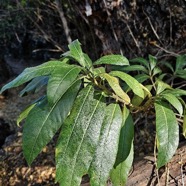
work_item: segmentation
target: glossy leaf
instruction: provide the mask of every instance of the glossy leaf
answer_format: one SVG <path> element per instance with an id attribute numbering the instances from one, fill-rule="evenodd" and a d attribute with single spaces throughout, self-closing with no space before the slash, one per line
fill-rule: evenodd
<path id="1" fill-rule="evenodd" d="M 72 42 L 68 45 L 68 47 L 70 50 L 70 56 L 77 60 L 80 64 L 81 65 L 84 67 L 86 66 L 84 59 L 83 51 L 82 51 L 81 47 L 81 43 L 77 40 L 76 40 Z"/>
<path id="2" fill-rule="evenodd" d="M 117 76 L 118 77 L 125 82 L 126 82 L 126 83 L 132 90 L 135 94 L 142 98 L 144 98 L 144 92 L 140 84 L 136 79 L 129 75 L 123 72 L 117 71 L 112 71 L 110 74 L 114 76 Z"/>
<path id="3" fill-rule="evenodd" d="M 0 93 L 1 93 L 7 89 L 11 88 L 16 87 L 24 83 L 29 81 L 34 78 L 40 76 L 46 76 L 51 74 L 56 68 L 59 68 L 64 64 L 58 61 L 50 61 L 35 67 L 26 68 L 23 72 L 12 81 L 7 84 L 4 86 L 2 88 Z"/>
<path id="4" fill-rule="evenodd" d="M 183 107 L 181 103 L 178 99 L 177 97 L 170 93 L 166 93 L 168 94 L 162 94 L 163 98 L 167 100 L 173 107 L 175 107 L 179 114 L 182 116 L 183 112 Z"/>
<path id="5" fill-rule="evenodd" d="M 45 86 L 48 82 L 49 77 L 47 76 L 40 76 L 38 77 L 37 77 L 33 79 L 32 80 L 31 82 L 27 84 L 25 88 L 18 94 L 21 96 L 23 96 L 29 92 L 37 93 L 41 88 Z"/>
<path id="6" fill-rule="evenodd" d="M 77 61 L 81 66 L 89 68 L 92 66 L 92 63 L 90 59 L 87 54 L 84 54 L 81 47 L 81 43 L 77 40 L 76 40 L 72 42 L 68 45 L 68 46 L 70 50 L 70 51 L 63 54 L 63 56 L 68 57 L 70 57 Z"/>
<path id="7" fill-rule="evenodd" d="M 160 68 L 159 67 L 155 67 L 153 70 L 153 76 L 154 76 L 162 72 Z"/>
<path id="8" fill-rule="evenodd" d="M 100 58 L 94 62 L 94 65 L 99 65 L 104 64 L 117 65 L 121 66 L 125 65 L 129 65 L 129 63 L 128 59 L 121 55 L 108 55 L 104 56 Z"/>
<path id="9" fill-rule="evenodd" d="M 174 113 L 168 106 L 167 104 L 161 101 L 157 101 L 155 104 L 156 118 L 156 129 L 158 154 L 157 167 L 159 168 L 165 165 L 172 157 L 176 151 L 179 141 L 179 129 L 175 114 Z"/>
<path id="10" fill-rule="evenodd" d="M 133 77 L 140 83 L 144 83 L 143 82 L 149 79 L 149 76 L 145 74 L 140 74 Z"/>
<path id="11" fill-rule="evenodd" d="M 156 57 L 155 57 L 151 55 L 149 55 L 150 68 L 151 70 L 152 71 L 155 67 L 157 63 L 157 61 Z"/>
<path id="12" fill-rule="evenodd" d="M 57 131 L 61 126 L 63 122 L 69 113 L 72 107 L 75 98 L 80 87 L 80 81 L 76 81 L 66 92 L 54 105 L 50 106 L 47 103 L 46 99 L 37 104 L 29 113 L 25 122 L 23 130 L 23 150 L 24 156 L 29 164 L 29 166 L 32 162 L 41 151 L 44 146 L 49 142 Z"/>
<path id="13" fill-rule="evenodd" d="M 113 90 L 116 94 L 118 96 L 123 99 L 123 101 L 126 103 L 124 104 L 128 104 L 130 103 L 130 99 L 128 95 L 123 91 L 119 84 L 119 83 L 118 79 L 106 73 L 102 73 L 104 74 L 100 74 L 100 78 L 101 77 L 105 78 Z"/>
<path id="14" fill-rule="evenodd" d="M 136 95 L 135 94 L 132 100 L 132 104 L 136 106 L 138 106 L 142 103 L 144 99 Z M 151 97 L 152 96 L 150 92 L 151 91 L 153 86 L 151 85 L 147 85 L 142 87 L 145 88 L 144 93 L 145 94 L 144 98 L 148 97 L 146 96 Z"/>
<path id="15" fill-rule="evenodd" d="M 171 86 L 164 82 L 158 79 L 156 82 L 156 86 L 157 88 L 156 93 L 157 95 L 164 91 L 166 89 L 172 89 Z"/>
<path id="16" fill-rule="evenodd" d="M 139 63 L 148 68 L 146 69 L 149 69 L 149 62 L 145 59 L 141 57 L 137 57 L 139 58 L 135 58 L 131 60 L 130 61 L 130 62 L 135 63 Z"/>
<path id="17" fill-rule="evenodd" d="M 183 135 L 186 139 L 186 108 L 184 111 L 183 124 Z"/>
<path id="18" fill-rule="evenodd" d="M 111 172 L 111 179 L 113 186 L 117 186 L 122 185 L 122 186 L 126 185 L 127 180 L 129 172 L 131 168 L 133 160 L 133 146 L 134 130 L 134 126 L 133 122 L 132 117 L 129 112 L 129 110 L 125 107 L 124 106 L 123 119 L 123 125 L 120 133 L 120 137 L 118 151 L 116 161 L 114 167 Z"/>
<path id="19" fill-rule="evenodd" d="M 56 175 L 56 179 L 61 185 L 66 186 L 79 186 L 81 182 L 81 177 L 88 172 L 91 163 L 99 140 L 100 132 L 105 112 L 105 108 L 106 106 L 102 99 L 104 99 L 102 95 L 98 96 L 95 100 L 94 96 L 94 92 L 93 87 L 88 86 L 82 90 L 78 96 L 75 102 L 72 110 L 70 116 L 66 120 L 62 128 L 62 130 L 58 140 L 58 143 L 56 149 L 56 164 L 57 168 Z"/>
<path id="20" fill-rule="evenodd" d="M 173 89 L 169 90 L 165 90 L 164 93 L 169 93 L 174 95 L 178 97 L 182 96 L 186 96 L 186 90 L 180 89 Z"/>
<path id="21" fill-rule="evenodd" d="M 77 78 L 78 75 L 81 70 L 81 69 L 76 66 L 70 65 L 66 66 L 62 67 L 64 68 L 56 68 L 51 75 L 48 83 L 47 90 L 47 98 L 50 105 L 54 104 L 68 89 L 73 83 Z"/>
<path id="22" fill-rule="evenodd" d="M 36 104 L 35 102 L 34 104 L 32 104 L 29 106 L 23 111 L 21 113 L 17 119 L 17 124 L 19 127 L 20 122 L 26 118 L 31 110 L 33 109 Z"/>
<path id="23" fill-rule="evenodd" d="M 128 71 L 126 72 L 135 71 L 141 71 L 147 73 L 148 73 L 148 71 L 144 66 L 140 65 L 131 65 L 126 67 L 125 67 L 120 70 L 121 71 Z"/>
<path id="24" fill-rule="evenodd" d="M 176 75 L 177 77 L 181 78 L 186 79 L 186 70 L 179 70 Z"/>
<path id="25" fill-rule="evenodd" d="M 105 73 L 105 68 L 103 67 L 97 67 L 99 68 L 95 68 L 93 71 L 94 75 L 96 76 L 100 74 Z"/>
<path id="26" fill-rule="evenodd" d="M 91 185 L 98 186 L 104 186 L 106 183 L 109 176 L 110 172 L 114 165 L 118 149 L 118 146 L 120 133 L 122 122 L 122 115 L 119 104 L 111 104 L 106 108 L 106 112 L 101 131 L 100 139 L 98 144 L 96 150 L 94 157 L 89 170 L 90 181 Z"/>

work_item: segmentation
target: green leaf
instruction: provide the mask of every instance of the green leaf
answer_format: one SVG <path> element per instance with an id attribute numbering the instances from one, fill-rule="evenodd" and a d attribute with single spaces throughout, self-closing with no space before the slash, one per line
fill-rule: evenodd
<path id="1" fill-rule="evenodd" d="M 132 100 L 132 104 L 138 106 L 142 103 L 144 99 L 136 95 L 135 94 Z M 151 91 L 153 86 L 151 85 L 147 85 L 142 87 L 145 88 L 144 91 L 145 96 L 143 97 L 146 98 L 147 96 L 151 97 L 152 96 L 150 92 Z"/>
<path id="2" fill-rule="evenodd" d="M 170 93 L 164 93 L 163 92 L 162 97 L 168 101 L 173 107 L 175 107 L 179 114 L 182 116 L 183 112 L 183 107 L 181 103 L 177 98 L 177 97 Z"/>
<path id="3" fill-rule="evenodd" d="M 154 77 L 157 73 L 158 74 L 162 72 L 160 68 L 159 67 L 155 67 L 153 70 L 153 75 Z"/>
<path id="4" fill-rule="evenodd" d="M 51 74 L 56 68 L 59 68 L 64 64 L 59 61 L 50 61 L 35 67 L 26 68 L 19 76 L 18 75 L 15 79 L 4 86 L 2 88 L 0 93 L 1 93 L 6 90 L 10 88 L 16 87 L 24 83 L 29 81 L 34 78 L 40 76 L 46 76 Z"/>
<path id="5" fill-rule="evenodd" d="M 69 66 L 65 66 L 62 68 L 55 69 L 51 75 L 51 76 L 48 83 L 47 90 L 47 97 L 49 104 L 49 105 L 53 105 L 59 98 L 63 96 L 63 95 L 73 83 L 77 78 L 78 75 L 81 70 L 78 66 L 68 65 Z"/>
<path id="6" fill-rule="evenodd" d="M 81 43 L 77 40 L 76 40 L 72 42 L 68 45 L 68 47 L 70 50 L 70 56 L 77 60 L 80 64 L 81 65 L 84 67 L 86 66 L 84 59 L 83 50 L 82 52 Z"/>
<path id="7" fill-rule="evenodd" d="M 118 151 L 116 160 L 115 165 L 111 172 L 111 180 L 113 184 L 113 186 L 126 185 L 127 180 L 129 172 L 131 168 L 133 160 L 133 146 L 134 130 L 134 126 L 133 121 L 128 109 L 125 107 L 124 106 L 123 119 L 123 125 L 120 133 L 120 137 Z"/>
<path id="8" fill-rule="evenodd" d="M 183 70 L 183 67 L 186 66 L 186 55 L 181 55 L 177 57 L 176 60 L 176 65 L 175 72 L 176 74 L 179 70 Z"/>
<path id="9" fill-rule="evenodd" d="M 156 93 L 157 95 L 164 91 L 166 89 L 172 89 L 171 86 L 164 82 L 158 79 L 157 78 L 156 84 L 157 88 Z"/>
<path id="10" fill-rule="evenodd" d="M 86 64 L 86 66 L 90 71 L 92 66 L 92 61 L 87 54 L 83 53 L 85 62 Z"/>
<path id="11" fill-rule="evenodd" d="M 104 56 L 100 58 L 94 62 L 94 65 L 99 65 L 104 64 L 117 65 L 121 66 L 125 65 L 129 65 L 129 62 L 127 58 L 121 55 L 108 55 Z"/>
<path id="12" fill-rule="evenodd" d="M 32 104 L 29 106 L 23 111 L 21 113 L 17 119 L 17 124 L 19 127 L 20 122 L 26 118 L 31 110 L 33 109 L 36 104 L 35 102 L 34 104 Z"/>
<path id="13" fill-rule="evenodd" d="M 29 92 L 37 93 L 41 88 L 45 86 L 48 82 L 49 77 L 47 76 L 40 76 L 38 77 L 37 77 L 31 80 L 31 82 L 29 82 L 26 86 L 19 94 L 20 96 L 24 96 L 25 95 Z"/>
<path id="14" fill-rule="evenodd" d="M 186 139 L 186 108 L 184 111 L 183 125 L 183 135 Z"/>
<path id="15" fill-rule="evenodd" d="M 142 83 L 148 79 L 149 79 L 149 76 L 145 74 L 140 74 L 133 77 L 140 83 Z"/>
<path id="16" fill-rule="evenodd" d="M 110 74 L 114 76 L 116 76 L 123 80 L 132 90 L 135 94 L 142 98 L 144 98 L 144 92 L 139 82 L 131 76 L 123 72 L 117 71 L 112 71 Z"/>
<path id="17" fill-rule="evenodd" d="M 186 79 L 186 70 L 178 70 L 176 76 L 177 77 L 181 78 Z"/>
<path id="18" fill-rule="evenodd" d="M 130 62 L 135 63 L 139 63 L 145 66 L 145 68 L 146 66 L 148 70 L 149 68 L 149 62 L 145 59 L 141 57 L 137 57 L 139 58 L 135 58 L 131 60 L 130 61 Z"/>
<path id="19" fill-rule="evenodd" d="M 186 96 L 186 91 L 181 89 L 173 89 L 169 90 L 165 90 L 164 93 L 169 93 L 175 95 L 176 97 L 185 96 Z"/>
<path id="20" fill-rule="evenodd" d="M 172 64 L 169 62 L 163 61 L 159 62 L 163 65 L 164 65 L 171 70 L 172 74 L 174 71 Z"/>
<path id="21" fill-rule="evenodd" d="M 79 186 L 81 182 L 81 177 L 88 172 L 91 163 L 99 140 L 100 132 L 105 112 L 105 108 L 106 106 L 102 99 L 104 99 L 102 95 L 97 97 L 97 99 L 94 98 L 94 91 L 92 86 L 88 86 L 82 90 L 78 96 L 75 102 L 72 110 L 70 116 L 66 120 L 62 128 L 62 130 L 58 140 L 58 143 L 56 149 L 56 165 L 57 169 L 56 174 L 56 179 L 61 185 L 66 186 Z"/>
<path id="22" fill-rule="evenodd" d="M 102 77 L 106 79 L 113 90 L 116 94 L 118 96 L 123 99 L 123 101 L 126 103 L 124 104 L 128 104 L 130 103 L 130 99 L 128 95 L 123 91 L 119 84 L 119 83 L 118 79 L 106 73 L 102 73 L 104 74 L 100 74 L 100 77 Z"/>
<path id="23" fill-rule="evenodd" d="M 50 106 L 47 103 L 46 99 L 37 104 L 29 113 L 25 122 L 23 130 L 23 150 L 24 156 L 29 164 L 29 166 L 32 162 L 41 151 L 44 146 L 49 142 L 57 131 L 61 126 L 63 122 L 69 113 L 72 107 L 75 98 L 80 87 L 80 81 L 76 81 L 66 92 L 54 105 Z"/>
<path id="24" fill-rule="evenodd" d="M 88 55 L 83 53 L 81 46 L 81 43 L 77 40 L 74 41 L 68 45 L 68 46 L 70 50 L 70 51 L 67 52 L 63 54 L 63 56 L 68 57 L 70 57 L 76 60 L 81 66 L 89 68 L 92 66 L 92 62 L 88 56 Z"/>
<path id="25" fill-rule="evenodd" d="M 90 181 L 91 185 L 98 186 L 105 186 L 106 183 L 109 176 L 110 172 L 114 165 L 117 153 L 118 148 L 119 138 L 122 122 L 122 115 L 119 104 L 110 104 L 106 109 L 106 114 L 103 123 L 99 142 L 92 162 L 89 171 Z"/>
<path id="26" fill-rule="evenodd" d="M 93 72 L 95 76 L 99 75 L 100 74 L 105 73 L 105 68 L 103 67 L 97 67 L 99 68 L 94 68 Z"/>
<path id="27" fill-rule="evenodd" d="M 161 101 L 157 101 L 155 104 L 156 118 L 156 126 L 157 142 L 158 154 L 157 167 L 159 168 L 165 165 L 172 157 L 176 151 L 179 141 L 179 129 L 175 114 L 174 113 L 168 106 L 167 104 Z"/>
<path id="28" fill-rule="evenodd" d="M 128 72 L 133 71 L 141 71 L 147 73 L 148 73 L 148 71 L 144 66 L 140 65 L 129 65 L 131 66 L 124 67 L 119 70 L 122 71 L 128 71 L 126 72 L 130 71 Z"/>
<path id="29" fill-rule="evenodd" d="M 155 57 L 151 55 L 147 56 L 149 57 L 150 67 L 151 71 L 154 69 L 157 63 L 157 61 L 156 57 Z"/>

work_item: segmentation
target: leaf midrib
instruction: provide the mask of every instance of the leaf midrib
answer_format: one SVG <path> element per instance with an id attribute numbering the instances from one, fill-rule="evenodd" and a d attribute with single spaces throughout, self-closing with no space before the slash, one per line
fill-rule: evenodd
<path id="1" fill-rule="evenodd" d="M 44 126 L 46 121 L 47 121 L 51 113 L 54 109 L 60 100 L 61 98 L 70 88 L 71 86 L 72 88 L 72 85 L 76 83 L 78 81 L 74 81 L 76 82 L 73 82 L 62 96 L 60 97 L 58 99 L 52 107 L 46 118 L 43 123 L 40 129 L 36 138 L 33 146 L 29 157 L 29 161 L 28 161 L 29 163 L 32 156 L 35 146 L 36 143 L 38 139 L 38 137 L 40 134 L 40 133 Z"/>
<path id="2" fill-rule="evenodd" d="M 75 169 L 74 168 L 76 164 L 78 155 L 79 155 L 80 150 L 85 138 L 86 133 L 90 125 L 90 123 L 95 112 L 99 104 L 102 97 L 101 95 L 100 98 L 97 102 L 91 116 L 90 117 L 89 121 L 84 133 L 83 132 L 83 136 L 79 146 L 78 145 L 77 154 L 74 161 L 73 170 L 72 168 L 73 171 L 71 175 L 72 175 L 71 178 L 74 176 L 74 171 Z M 70 181 L 70 186 L 72 183 L 72 178 Z"/>
<path id="3" fill-rule="evenodd" d="M 104 152 L 106 145 L 105 145 L 107 141 L 111 128 L 114 117 L 115 110 L 116 110 L 117 105 L 116 103 L 112 113 L 111 118 L 109 125 L 109 128 L 107 132 L 106 139 L 105 137 L 104 142 L 103 151 L 101 152 Z M 101 176 L 100 178 L 101 172 L 100 170 L 99 173 L 99 186 L 101 183 L 101 178 L 100 180 Z M 101 161 L 103 158 L 103 154 L 105 153 L 102 153 L 101 158 L 100 157 Z M 103 165 L 101 162 L 101 171 L 103 166 Z"/>
<path id="4" fill-rule="evenodd" d="M 54 93 L 55 96 L 58 89 L 64 80 L 70 72 L 77 68 L 78 67 L 75 67 L 71 69 L 65 74 L 65 77 L 64 75 L 57 87 L 55 91 L 55 95 Z M 62 97 L 72 84 L 67 88 L 66 89 L 62 95 L 60 96 Z"/>
<path id="5" fill-rule="evenodd" d="M 77 119 L 82 111 L 82 109 L 85 103 L 90 91 L 91 91 L 91 87 L 90 86 L 89 90 L 88 90 L 86 95 L 81 106 L 78 114 L 74 122 L 74 124 L 71 132 L 70 137 L 69 137 L 64 150 L 63 155 L 65 155 L 70 141 L 75 127 L 77 125 L 75 125 L 77 121 Z M 61 174 L 61 170 L 60 168 L 59 175 Z"/>

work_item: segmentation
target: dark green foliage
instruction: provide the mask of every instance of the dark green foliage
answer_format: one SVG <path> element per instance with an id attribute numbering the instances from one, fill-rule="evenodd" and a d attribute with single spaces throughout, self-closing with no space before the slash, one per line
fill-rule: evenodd
<path id="1" fill-rule="evenodd" d="M 92 186 L 105 186 L 109 177 L 114 186 L 122 185 L 126 185 L 128 174 L 132 165 L 133 157 L 133 144 L 134 132 L 133 113 L 147 112 L 155 116 L 156 126 L 157 163 L 157 168 L 164 166 L 173 156 L 178 146 L 179 138 L 179 130 L 177 116 L 183 119 L 183 134 L 186 135 L 186 112 L 185 103 L 181 96 L 186 95 L 186 91 L 178 87 L 173 87 L 172 84 L 176 77 L 186 79 L 184 75 L 186 64 L 185 56 L 179 56 L 176 61 L 175 71 L 172 66 L 173 78 L 170 85 L 166 80 L 166 73 L 163 74 L 158 62 L 156 58 L 150 55 L 148 60 L 141 58 L 132 59 L 130 66 L 128 59 L 120 55 L 110 55 L 102 57 L 93 63 L 89 57 L 82 50 L 79 41 L 75 40 L 69 46 L 69 51 L 64 54 L 62 60 L 58 61 L 50 61 L 38 66 L 26 69 L 16 78 L 1 89 L 1 92 L 28 82 L 30 86 L 26 86 L 21 92 L 21 96 L 30 92 L 40 91 L 40 87 L 46 86 L 46 96 L 36 101 L 23 111 L 18 119 L 18 124 L 26 118 L 23 130 L 23 152 L 28 164 L 31 164 L 44 147 L 52 138 L 59 129 L 61 129 L 56 148 L 56 180 L 63 186 L 79 186 L 83 175 L 88 174 L 90 177 L 90 182 Z M 107 72 L 104 67 L 110 65 L 111 72 Z M 131 71 L 136 73 L 134 77 L 130 75 Z"/>

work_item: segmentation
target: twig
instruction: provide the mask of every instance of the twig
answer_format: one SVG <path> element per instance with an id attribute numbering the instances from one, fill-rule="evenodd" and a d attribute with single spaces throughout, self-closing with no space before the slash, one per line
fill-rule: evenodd
<path id="1" fill-rule="evenodd" d="M 111 27 L 114 37 L 117 43 L 120 45 L 118 41 L 119 41 L 116 33 L 113 26 L 112 21 L 110 18 L 110 12 L 108 10 L 105 0 L 103 0 L 104 4 L 105 5 L 107 14 Z M 120 52 L 122 56 L 123 54 L 123 53 L 120 46 Z"/>
<path id="2" fill-rule="evenodd" d="M 150 25 L 152 30 L 154 34 L 161 44 L 162 44 L 162 43 L 155 29 L 154 28 L 152 23 L 149 17 L 144 11 L 143 9 L 143 12 L 146 16 Z"/>
<path id="3" fill-rule="evenodd" d="M 152 44 L 157 47 L 164 51 L 165 52 L 171 54 L 173 56 L 179 56 L 179 54 L 169 51 L 166 49 L 153 42 L 150 42 L 150 44 Z"/>
<path id="4" fill-rule="evenodd" d="M 60 16 L 61 21 L 63 25 L 64 30 L 68 43 L 71 43 L 72 41 L 72 40 L 69 33 L 70 33 L 70 31 L 68 27 L 67 21 L 64 15 L 63 8 L 62 10 L 61 2 L 59 0 L 55 0 L 56 7 Z"/>

